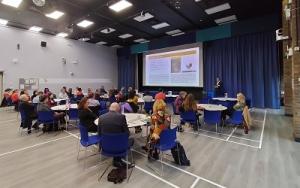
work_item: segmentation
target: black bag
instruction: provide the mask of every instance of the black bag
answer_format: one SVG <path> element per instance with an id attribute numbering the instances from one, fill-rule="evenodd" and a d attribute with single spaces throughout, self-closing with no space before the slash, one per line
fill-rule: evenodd
<path id="1" fill-rule="evenodd" d="M 190 166 L 190 160 L 188 160 L 187 155 L 186 157 L 185 151 L 182 145 L 178 142 L 177 142 L 176 146 L 171 149 L 171 152 L 173 157 L 176 164 L 183 166 Z"/>
<path id="2" fill-rule="evenodd" d="M 125 181 L 126 177 L 126 168 L 115 168 L 117 169 L 112 169 L 111 172 L 110 171 L 107 177 L 107 180 L 110 182 L 112 182 L 116 184 L 118 183 L 122 183 L 124 179 Z"/>

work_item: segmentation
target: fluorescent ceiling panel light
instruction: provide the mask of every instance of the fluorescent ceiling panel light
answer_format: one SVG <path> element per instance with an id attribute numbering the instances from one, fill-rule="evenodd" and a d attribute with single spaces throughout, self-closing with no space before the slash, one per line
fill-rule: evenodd
<path id="1" fill-rule="evenodd" d="M 86 37 L 84 38 L 80 38 L 77 40 L 85 42 L 90 40 L 91 39 Z"/>
<path id="2" fill-rule="evenodd" d="M 114 45 L 110 47 L 114 48 L 121 48 L 123 46 L 119 45 Z"/>
<path id="3" fill-rule="evenodd" d="M 9 20 L 0 19 L 0 25 L 7 25 L 8 21 Z"/>
<path id="4" fill-rule="evenodd" d="M 139 21 L 137 22 L 142 22 L 149 19 L 153 18 L 154 16 L 149 13 L 144 13 L 146 14 L 142 14 L 134 18 L 134 20 Z"/>
<path id="5" fill-rule="evenodd" d="M 185 32 L 182 32 L 174 34 L 171 36 L 177 36 L 185 34 Z"/>
<path id="6" fill-rule="evenodd" d="M 170 26 L 168 23 L 164 22 L 154 25 L 152 25 L 152 28 L 157 29 L 159 29 Z"/>
<path id="7" fill-rule="evenodd" d="M 106 34 L 113 33 L 111 32 L 117 31 L 113 28 L 107 28 L 102 30 L 99 32 Z"/>
<path id="8" fill-rule="evenodd" d="M 119 12 L 127 8 L 132 6 L 132 3 L 131 3 L 126 0 L 121 0 L 109 6 L 109 8 L 116 12 Z"/>
<path id="9" fill-rule="evenodd" d="M 134 42 L 140 43 L 146 41 L 146 39 L 142 38 L 134 40 Z"/>
<path id="10" fill-rule="evenodd" d="M 104 45 L 108 43 L 104 41 L 103 41 L 101 41 L 95 44 L 100 45 Z"/>
<path id="11" fill-rule="evenodd" d="M 231 7 L 229 3 L 227 3 L 214 7 L 210 8 L 205 10 L 206 13 L 210 15 L 215 13 L 224 11 L 230 9 Z"/>
<path id="12" fill-rule="evenodd" d="M 59 33 L 55 36 L 62 37 L 63 37 L 63 38 L 68 36 L 68 34 L 63 32 L 61 33 Z"/>
<path id="13" fill-rule="evenodd" d="M 147 43 L 151 41 L 148 40 L 146 40 L 141 42 L 139 43 Z"/>
<path id="14" fill-rule="evenodd" d="M 117 37 L 124 39 L 132 37 L 134 35 L 128 34 L 124 34 Z"/>
<path id="15" fill-rule="evenodd" d="M 84 20 L 82 21 L 78 23 L 77 22 L 77 26 L 84 28 L 86 28 L 92 25 L 93 24 L 95 24 L 91 21 L 87 20 Z"/>
<path id="16" fill-rule="evenodd" d="M 45 15 L 48 17 L 54 19 L 58 19 L 64 15 L 64 13 L 60 11 L 55 11 L 53 12 Z"/>
<path id="17" fill-rule="evenodd" d="M 43 29 L 43 28 L 35 26 L 33 26 L 29 28 L 30 31 L 39 32 Z"/>
<path id="18" fill-rule="evenodd" d="M 17 8 L 19 7 L 19 6 L 22 2 L 22 0 L 2 0 L 2 4 L 10 6 Z"/>
<path id="19" fill-rule="evenodd" d="M 167 35 L 172 35 L 183 32 L 179 29 L 175 29 L 177 30 L 174 30 L 166 32 Z"/>
<path id="20" fill-rule="evenodd" d="M 223 18 L 217 19 L 216 18 L 215 22 L 220 25 L 223 24 L 229 23 L 232 22 L 237 21 L 237 19 L 236 15 L 231 15 L 233 16 L 228 16 Z"/>

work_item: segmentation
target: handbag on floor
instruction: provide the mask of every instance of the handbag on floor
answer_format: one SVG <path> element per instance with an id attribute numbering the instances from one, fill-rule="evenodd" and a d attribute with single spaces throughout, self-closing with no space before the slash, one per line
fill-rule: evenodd
<path id="1" fill-rule="evenodd" d="M 190 166 L 190 159 L 189 161 L 186 155 L 185 151 L 182 145 L 178 142 L 177 142 L 176 146 L 171 149 L 171 152 L 173 157 L 176 164 L 183 166 Z"/>
<path id="2" fill-rule="evenodd" d="M 126 168 L 115 168 L 117 169 L 112 169 L 109 173 L 107 177 L 107 179 L 109 182 L 113 182 L 115 184 L 122 183 L 124 179 L 125 181 L 126 177 Z"/>

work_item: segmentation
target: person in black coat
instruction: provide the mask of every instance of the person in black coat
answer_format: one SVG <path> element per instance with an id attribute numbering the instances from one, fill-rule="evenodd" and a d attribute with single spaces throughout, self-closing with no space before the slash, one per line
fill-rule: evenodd
<path id="1" fill-rule="evenodd" d="M 97 132 L 98 128 L 96 124 L 94 122 L 97 118 L 97 117 L 89 108 L 88 99 L 89 98 L 85 97 L 84 98 L 83 97 L 78 105 L 78 112 L 80 123 L 81 125 L 86 127 L 88 130 L 88 132 L 93 132 L 93 133 Z"/>
<path id="2" fill-rule="evenodd" d="M 219 77 L 216 78 L 215 93 L 216 97 L 224 97 L 225 91 L 223 84 L 223 83 L 219 78 Z"/>

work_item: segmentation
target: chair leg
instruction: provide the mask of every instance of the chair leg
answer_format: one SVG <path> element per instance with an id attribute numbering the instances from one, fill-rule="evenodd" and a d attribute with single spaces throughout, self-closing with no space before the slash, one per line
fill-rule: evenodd
<path id="1" fill-rule="evenodd" d="M 217 122 L 216 124 L 216 133 L 218 133 Z"/>
<path id="2" fill-rule="evenodd" d="M 112 164 L 108 164 L 106 168 L 103 173 L 99 176 L 98 181 L 99 182 L 104 175 L 111 165 Z"/>
<path id="3" fill-rule="evenodd" d="M 86 169 L 86 165 L 87 153 L 87 147 L 85 148 L 85 152 L 84 165 L 84 169 Z"/>
<path id="4" fill-rule="evenodd" d="M 77 160 L 79 160 L 80 147 L 79 143 L 77 149 L 78 149 Z"/>
<path id="5" fill-rule="evenodd" d="M 160 158 L 161 162 L 161 176 L 163 176 L 163 158 L 164 154 L 165 153 L 161 152 L 161 160 Z"/>

